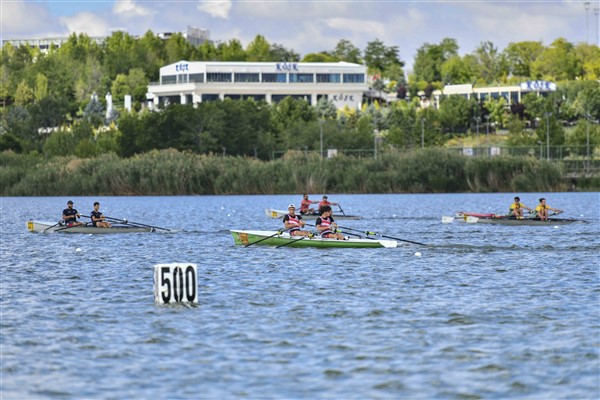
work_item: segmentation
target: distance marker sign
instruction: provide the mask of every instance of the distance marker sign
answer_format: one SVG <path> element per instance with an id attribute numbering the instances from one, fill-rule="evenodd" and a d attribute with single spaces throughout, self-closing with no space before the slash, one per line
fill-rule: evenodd
<path id="1" fill-rule="evenodd" d="M 197 265 L 189 263 L 174 263 L 172 264 L 162 264 L 154 265 L 154 299 L 156 304 L 170 304 L 183 303 L 198 304 L 197 274 Z"/>

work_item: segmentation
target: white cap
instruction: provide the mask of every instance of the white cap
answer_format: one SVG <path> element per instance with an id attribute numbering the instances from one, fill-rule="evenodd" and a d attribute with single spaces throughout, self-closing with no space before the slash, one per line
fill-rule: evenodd
<path id="1" fill-rule="evenodd" d="M 288 204 L 288 209 L 291 208 L 295 208 L 294 204 L 290 204 L 289 206 Z"/>

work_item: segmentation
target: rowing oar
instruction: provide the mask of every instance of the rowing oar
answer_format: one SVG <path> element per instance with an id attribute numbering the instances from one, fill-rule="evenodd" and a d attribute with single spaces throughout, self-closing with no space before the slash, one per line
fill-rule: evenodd
<path id="1" fill-rule="evenodd" d="M 282 245 L 276 246 L 276 248 L 279 248 L 284 247 L 293 243 L 295 243 L 304 239 L 309 236 L 303 236 L 302 238 L 295 240 L 290 238 L 290 241 L 287 242 Z"/>
<path id="2" fill-rule="evenodd" d="M 339 228 L 355 231 L 365 233 L 367 236 L 370 235 L 380 236 L 381 237 L 399 241 L 415 244 L 424 246 L 428 246 L 425 244 L 418 242 L 402 239 L 385 235 L 380 234 L 375 232 L 367 231 L 359 231 L 359 230 L 346 227 L 339 226 Z"/>
<path id="3" fill-rule="evenodd" d="M 130 225 L 135 226 L 139 226 L 152 228 L 156 229 L 163 230 L 170 232 L 172 230 L 165 228 L 144 224 L 132 221 L 129 221 L 125 219 L 118 219 L 106 216 L 105 217 L 106 219 L 111 221 Z"/>
<path id="4" fill-rule="evenodd" d="M 281 235 L 285 230 L 281 231 L 277 231 L 272 235 L 259 240 L 251 243 L 246 244 L 244 247 L 248 247 L 254 244 L 256 244 L 266 240 L 275 237 L 273 236 Z"/>
<path id="5" fill-rule="evenodd" d="M 340 204 L 338 203 L 337 205 L 340 210 L 344 216 L 346 215 Z"/>
<path id="6" fill-rule="evenodd" d="M 44 229 L 42 233 L 44 233 L 45 234 L 47 230 L 48 230 L 58 225 L 61 225 L 59 224 L 63 221 L 60 221 L 55 224 L 45 229 Z"/>

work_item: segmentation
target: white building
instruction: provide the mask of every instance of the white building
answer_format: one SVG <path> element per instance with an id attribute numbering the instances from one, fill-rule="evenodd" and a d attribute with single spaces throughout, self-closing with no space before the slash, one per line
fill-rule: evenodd
<path id="1" fill-rule="evenodd" d="M 510 86 L 475 87 L 471 84 L 451 85 L 446 85 L 441 91 L 436 89 L 433 93 L 434 103 L 438 109 L 441 98 L 451 96 L 461 96 L 467 99 L 473 98 L 479 101 L 484 102 L 489 99 L 498 100 L 501 96 L 505 99 L 507 106 L 522 102 L 522 97 L 529 93 L 534 93 L 538 96 L 543 96 L 558 89 L 556 83 L 545 81 L 528 81 L 523 82 L 518 85 Z"/>
<path id="2" fill-rule="evenodd" d="M 366 66 L 344 62 L 334 63 L 259 62 L 196 62 L 180 61 L 160 69 L 160 82 L 149 84 L 147 96 L 151 108 L 176 103 L 187 104 L 218 100 L 252 98 L 256 100 L 264 100 L 269 103 L 276 103 L 287 97 L 305 99 L 314 105 L 323 97 L 331 101 L 340 109 L 345 107 L 360 108 L 363 98 L 363 93 L 368 90 Z"/>

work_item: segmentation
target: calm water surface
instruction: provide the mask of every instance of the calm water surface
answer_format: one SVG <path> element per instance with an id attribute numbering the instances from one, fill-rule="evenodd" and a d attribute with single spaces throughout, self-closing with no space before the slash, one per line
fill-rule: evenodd
<path id="1" fill-rule="evenodd" d="M 592 399 L 600 398 L 600 198 L 598 193 L 546 193 L 550 205 L 567 211 L 563 216 L 587 221 L 566 226 L 514 227 L 459 223 L 441 224 L 441 217 L 458 211 L 505 212 L 514 194 L 503 194 L 405 195 L 330 195 L 330 200 L 341 202 L 345 213 L 369 215 L 362 221 L 340 221 L 340 225 L 429 244 L 425 247 L 405 243 L 395 249 L 305 249 L 234 246 L 227 229 L 277 229 L 282 224 L 263 215 L 263 208 L 284 208 L 291 202 L 298 203 L 301 196 L 105 197 L 73 198 L 77 210 L 88 215 L 96 199 L 106 215 L 174 229 L 171 233 L 112 235 L 29 234 L 25 229 L 28 218 L 57 221 L 68 198 L 1 198 L 1 397 L 5 399 L 158 398 L 255 398 L 336 399 L 461 398 Z M 199 306 L 158 306 L 153 303 L 153 264 L 187 261 L 198 264 Z M 521 199 L 533 207 L 541 194 L 522 194 Z"/>

